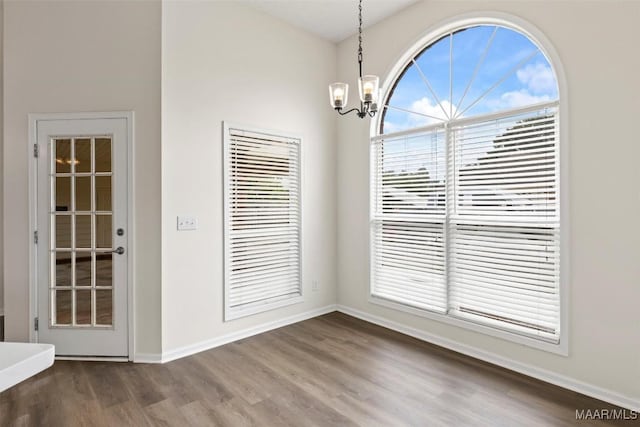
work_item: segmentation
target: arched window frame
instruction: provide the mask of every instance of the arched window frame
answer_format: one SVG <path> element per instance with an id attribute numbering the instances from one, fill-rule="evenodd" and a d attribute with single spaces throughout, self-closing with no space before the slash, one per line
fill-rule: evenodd
<path id="1" fill-rule="evenodd" d="M 443 37 L 458 30 L 480 25 L 496 25 L 517 31 L 529 38 L 547 58 L 556 78 L 558 89 L 558 129 L 559 141 L 558 178 L 559 222 L 560 244 L 559 279 L 560 335 L 558 343 L 545 342 L 531 337 L 470 322 L 446 315 L 416 308 L 376 297 L 373 293 L 374 248 L 372 230 L 374 208 L 374 198 L 370 194 L 370 231 L 369 302 L 416 315 L 502 339 L 564 356 L 569 356 L 569 310 L 570 288 L 570 256 L 569 243 L 570 239 L 569 208 L 569 139 L 567 122 L 568 118 L 568 89 L 565 75 L 560 58 L 553 45 L 543 32 L 526 20 L 510 14 L 499 12 L 479 12 L 457 16 L 433 25 L 397 59 L 386 74 L 381 89 L 381 105 L 386 105 L 396 82 L 409 64 L 420 52 Z M 385 115 L 381 113 L 370 124 L 370 140 L 381 136 L 382 122 Z M 373 157 L 370 161 L 370 171 L 373 171 Z"/>

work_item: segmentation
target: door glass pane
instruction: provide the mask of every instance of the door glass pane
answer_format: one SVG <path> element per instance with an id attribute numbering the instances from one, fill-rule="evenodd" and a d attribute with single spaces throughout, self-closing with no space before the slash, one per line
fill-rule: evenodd
<path id="1" fill-rule="evenodd" d="M 71 275 L 72 265 L 71 252 L 55 252 L 55 283 L 52 284 L 55 286 L 72 286 L 71 279 L 72 281 Z"/>
<path id="2" fill-rule="evenodd" d="M 55 236 L 56 240 L 53 245 L 57 248 L 71 248 L 71 216 L 67 215 L 55 215 Z"/>
<path id="3" fill-rule="evenodd" d="M 79 325 L 84 325 L 91 324 L 91 290 L 76 290 L 76 323 Z"/>
<path id="4" fill-rule="evenodd" d="M 54 141 L 55 171 L 57 173 L 69 173 L 71 170 L 70 163 L 71 165 L 71 139 L 59 139 Z"/>
<path id="5" fill-rule="evenodd" d="M 92 270 L 92 257 L 91 252 L 76 252 L 76 261 L 75 265 L 76 271 L 76 286 L 81 287 L 86 287 L 91 286 Z"/>
<path id="6" fill-rule="evenodd" d="M 104 253 L 96 255 L 96 286 L 112 286 L 112 253 Z"/>
<path id="7" fill-rule="evenodd" d="M 111 138 L 95 138 L 95 168 L 96 172 L 111 172 Z"/>
<path id="8" fill-rule="evenodd" d="M 91 215 L 76 215 L 76 248 L 91 248 L 91 237 L 92 233 L 91 224 Z"/>
<path id="9" fill-rule="evenodd" d="M 71 324 L 71 290 L 54 290 L 55 296 L 55 304 L 56 324 L 63 325 L 67 325 Z"/>
<path id="10" fill-rule="evenodd" d="M 75 173 L 84 173 L 91 172 L 91 139 L 81 138 L 83 139 L 75 139 L 75 154 L 76 158 L 75 163 Z"/>
<path id="11" fill-rule="evenodd" d="M 113 257 L 110 251 L 113 245 L 112 140 L 108 137 L 80 137 L 67 139 L 55 139 L 52 144 L 55 160 L 50 163 L 52 184 L 51 204 L 54 208 L 51 214 L 52 237 L 56 238 L 51 247 L 51 261 L 54 272 L 51 281 L 51 317 L 57 325 L 80 326 L 113 325 Z"/>
<path id="12" fill-rule="evenodd" d="M 75 207 L 76 211 L 91 211 L 91 177 L 87 176 L 81 177 L 76 177 L 75 181 L 76 183 L 75 189 L 76 203 Z"/>
<path id="13" fill-rule="evenodd" d="M 96 176 L 96 211 L 110 211 L 112 206 L 111 199 L 111 185 L 112 183 L 111 176 Z"/>
<path id="14" fill-rule="evenodd" d="M 96 248 L 111 248 L 112 244 L 112 215 L 96 215 Z"/>
<path id="15" fill-rule="evenodd" d="M 110 288 L 109 290 L 96 290 L 96 323 L 102 325 L 113 325 L 113 292 Z"/>
<path id="16" fill-rule="evenodd" d="M 55 188 L 55 210 L 59 212 L 70 211 L 71 209 L 71 178 L 67 177 L 58 177 L 54 180 L 56 181 Z"/>

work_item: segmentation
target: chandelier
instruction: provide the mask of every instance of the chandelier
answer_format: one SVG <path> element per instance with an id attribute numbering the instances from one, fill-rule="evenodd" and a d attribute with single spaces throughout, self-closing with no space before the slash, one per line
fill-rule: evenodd
<path id="1" fill-rule="evenodd" d="M 378 109 L 377 103 L 379 96 L 379 80 L 378 76 L 372 75 L 362 75 L 363 50 L 362 47 L 362 0 L 359 0 L 358 16 L 359 20 L 358 35 L 358 53 L 357 57 L 359 69 L 359 75 L 358 84 L 360 99 L 360 107 L 351 109 L 346 111 L 343 111 L 347 104 L 348 96 L 348 83 L 337 82 L 329 85 L 330 103 L 332 107 L 341 115 L 345 115 L 354 112 L 361 118 L 374 116 Z"/>

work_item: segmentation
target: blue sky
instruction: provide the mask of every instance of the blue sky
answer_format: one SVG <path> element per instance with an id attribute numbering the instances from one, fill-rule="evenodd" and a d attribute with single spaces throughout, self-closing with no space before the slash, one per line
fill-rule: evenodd
<path id="1" fill-rule="evenodd" d="M 459 114 L 465 117 L 558 99 L 557 86 L 550 64 L 542 53 L 526 36 L 507 28 L 491 26 L 476 26 L 443 38 L 433 44 L 415 59 L 418 66 L 411 65 L 396 87 L 388 105 L 424 114 L 414 114 L 388 109 L 385 118 L 385 133 L 434 123 L 453 115 Z M 502 82 L 488 93 L 484 93 L 504 78 Z M 453 69 L 453 80 L 449 77 Z"/>

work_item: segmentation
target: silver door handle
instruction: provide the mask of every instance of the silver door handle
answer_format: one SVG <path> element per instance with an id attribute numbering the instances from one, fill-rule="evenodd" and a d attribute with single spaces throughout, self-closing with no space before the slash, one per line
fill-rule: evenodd
<path id="1" fill-rule="evenodd" d="M 125 249 L 121 246 L 112 251 L 114 253 L 121 255 L 125 253 Z"/>

